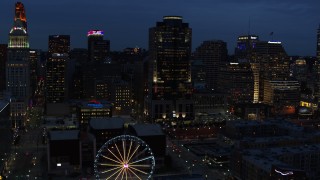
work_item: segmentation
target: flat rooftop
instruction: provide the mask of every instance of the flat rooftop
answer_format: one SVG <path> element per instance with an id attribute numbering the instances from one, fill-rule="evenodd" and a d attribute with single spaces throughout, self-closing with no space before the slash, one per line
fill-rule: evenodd
<path id="1" fill-rule="evenodd" d="M 75 140 L 79 139 L 79 132 L 81 131 L 77 130 L 59 130 L 57 131 L 49 131 L 49 136 L 50 140 L 56 141 L 63 140 Z"/>

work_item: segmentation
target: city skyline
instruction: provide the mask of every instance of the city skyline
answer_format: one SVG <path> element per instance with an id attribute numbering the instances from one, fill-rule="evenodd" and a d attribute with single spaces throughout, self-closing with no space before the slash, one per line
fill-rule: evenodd
<path id="1" fill-rule="evenodd" d="M 289 55 L 315 56 L 316 52 L 316 34 L 320 21 L 320 13 L 316 8 L 320 6 L 320 2 L 314 0 L 302 1 L 283 1 L 279 3 L 276 1 L 254 1 L 248 0 L 240 2 L 230 0 L 226 2 L 225 1 L 211 2 L 206 0 L 201 3 L 177 0 L 173 1 L 150 2 L 142 0 L 137 2 L 117 1 L 104 2 L 100 0 L 88 3 L 87 1 L 68 1 L 42 2 L 37 0 L 30 2 L 23 2 L 27 8 L 28 23 L 31 24 L 28 30 L 30 37 L 30 48 L 47 50 L 48 40 L 48 35 L 61 34 L 71 35 L 71 48 L 86 48 L 86 34 L 89 29 L 100 29 L 105 31 L 105 38 L 111 41 L 111 50 L 121 50 L 127 47 L 133 47 L 137 46 L 147 49 L 148 35 L 148 29 L 154 25 L 154 23 L 161 20 L 163 16 L 170 15 L 177 15 L 182 16 L 185 21 L 188 22 L 193 30 L 192 50 L 200 45 L 202 41 L 215 39 L 227 42 L 229 54 L 233 54 L 236 44 L 236 40 L 239 35 L 244 35 L 250 33 L 260 36 L 260 40 L 269 40 L 282 41 L 285 48 Z M 0 30 L 0 43 L 8 43 L 8 34 L 11 26 L 14 6 L 14 2 L 3 2 L 0 11 L 0 16 L 3 20 Z M 272 31 L 274 36 L 269 36 Z"/>

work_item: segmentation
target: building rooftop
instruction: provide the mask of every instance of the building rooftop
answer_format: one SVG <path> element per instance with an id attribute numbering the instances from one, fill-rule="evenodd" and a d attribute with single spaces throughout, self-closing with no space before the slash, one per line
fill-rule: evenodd
<path id="1" fill-rule="evenodd" d="M 58 131 L 49 131 L 49 136 L 50 140 L 56 141 L 63 140 L 75 140 L 79 139 L 79 132 L 81 131 L 77 130 L 60 130 Z"/>
<path id="2" fill-rule="evenodd" d="M 90 127 L 96 130 L 111 129 L 122 129 L 124 126 L 125 120 L 123 118 L 117 117 L 111 117 L 109 118 L 92 118 L 89 123 Z"/>
<path id="3" fill-rule="evenodd" d="M 163 131 L 162 130 L 160 125 L 156 124 L 133 124 L 135 125 L 131 125 L 135 132 L 136 132 L 137 136 L 149 136 L 164 135 Z"/>

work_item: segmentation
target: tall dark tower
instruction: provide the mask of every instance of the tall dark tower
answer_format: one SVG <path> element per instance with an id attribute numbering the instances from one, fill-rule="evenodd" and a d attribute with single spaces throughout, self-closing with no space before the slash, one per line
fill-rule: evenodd
<path id="1" fill-rule="evenodd" d="M 149 31 L 149 48 L 152 67 L 152 74 L 150 77 L 150 93 L 149 98 L 153 100 L 149 107 L 149 112 L 151 112 L 152 119 L 158 119 L 174 117 L 184 119 L 191 118 L 192 114 L 191 109 L 193 109 L 191 104 L 185 100 L 190 99 L 191 91 L 191 74 L 190 61 L 191 47 L 192 31 L 188 23 L 184 23 L 181 16 L 165 16 L 162 22 L 157 22 L 156 27 L 150 28 Z"/>
<path id="2" fill-rule="evenodd" d="M 222 41 L 217 40 L 215 41 L 205 41 L 197 48 L 196 49 L 195 55 L 195 59 L 203 62 L 204 68 L 206 75 L 206 87 L 211 90 L 216 90 L 218 85 L 218 79 L 220 68 L 222 64 L 222 63 L 226 63 L 228 54 L 227 51 L 227 45 L 226 43 Z"/>
<path id="3" fill-rule="evenodd" d="M 320 61 L 320 23 L 319 26 L 317 33 L 317 60 Z"/>
<path id="4" fill-rule="evenodd" d="M 6 87 L 7 91 L 11 93 L 12 98 L 10 106 L 10 112 L 12 123 L 12 127 L 16 128 L 20 126 L 24 126 L 24 122 L 27 108 L 28 101 L 30 97 L 30 78 L 29 55 L 29 42 L 28 38 L 26 18 L 23 4 L 19 2 L 15 4 L 15 13 L 14 24 L 9 34 L 8 54 L 8 58 L 6 64 Z"/>
<path id="5" fill-rule="evenodd" d="M 110 41 L 108 40 L 104 40 L 104 32 L 100 30 L 91 30 L 87 33 L 88 41 L 88 53 L 89 61 L 93 61 L 97 62 L 98 61 L 102 62 L 106 60 L 110 52 Z"/>
<path id="6" fill-rule="evenodd" d="M 60 103 L 64 102 L 67 96 L 68 89 L 67 86 L 67 77 L 66 79 L 67 74 L 66 69 L 67 71 L 67 64 L 69 59 L 70 47 L 70 35 L 50 35 L 49 38 L 49 50 L 47 63 L 46 78 L 46 103 Z"/>
<path id="7" fill-rule="evenodd" d="M 6 70 L 7 54 L 7 49 L 8 45 L 6 44 L 0 44 L 0 77 L 6 77 Z M 6 89 L 6 79 L 4 78 L 0 78 L 0 92 Z"/>

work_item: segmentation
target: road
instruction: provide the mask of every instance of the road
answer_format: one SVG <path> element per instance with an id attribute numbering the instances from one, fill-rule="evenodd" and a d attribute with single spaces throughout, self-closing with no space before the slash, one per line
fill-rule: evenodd
<path id="1" fill-rule="evenodd" d="M 9 156 L 11 148 L 12 138 L 12 133 L 9 127 L 10 127 L 10 123 L 9 119 L 4 117 L 0 117 L 0 175 L 3 170 L 5 165 L 5 163 L 6 161 Z"/>
<path id="2" fill-rule="evenodd" d="M 182 171 L 190 173 L 191 174 L 202 174 L 204 179 L 219 180 L 225 179 L 225 177 L 222 172 L 216 169 L 213 169 L 209 168 L 207 164 L 203 161 L 203 157 L 198 156 L 189 151 L 183 145 L 183 144 L 188 142 L 186 142 L 179 140 L 169 140 L 168 138 L 167 142 L 169 155 L 172 157 L 172 162 L 174 162 L 174 166 L 178 166 L 177 168 L 181 169 L 185 169 Z"/>
<path id="3" fill-rule="evenodd" d="M 39 127 L 31 129 L 27 128 L 27 132 L 22 133 L 20 142 L 16 145 L 13 145 L 10 158 L 8 162 L 7 173 L 6 175 L 10 178 L 23 178 L 21 179 L 28 178 L 26 179 L 37 177 L 37 179 L 42 179 L 41 177 L 45 174 L 46 170 L 46 166 L 44 158 L 45 158 L 45 147 L 47 146 L 42 144 L 42 129 Z"/>

